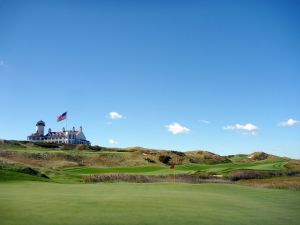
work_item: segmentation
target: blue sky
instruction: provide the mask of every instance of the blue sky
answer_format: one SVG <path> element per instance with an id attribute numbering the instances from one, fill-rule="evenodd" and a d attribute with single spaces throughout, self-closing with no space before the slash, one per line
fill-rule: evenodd
<path id="1" fill-rule="evenodd" d="M 68 111 L 68 127 L 82 125 L 86 135 L 93 144 L 122 147 L 137 146 L 166 149 L 187 150 L 205 149 L 223 155 L 241 153 L 248 153 L 259 150 L 274 154 L 300 158 L 300 103 L 300 1 L 294 1 L 99 1 L 1 1 L 0 2 L 0 139 L 24 139 L 35 130 L 36 120 L 43 119 L 48 129 L 59 130 L 66 124 L 55 120 L 58 114 Z"/>

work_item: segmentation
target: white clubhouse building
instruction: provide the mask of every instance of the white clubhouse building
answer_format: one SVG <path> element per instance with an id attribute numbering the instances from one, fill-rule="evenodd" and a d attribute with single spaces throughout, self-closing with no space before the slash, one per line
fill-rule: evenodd
<path id="1" fill-rule="evenodd" d="M 62 129 L 62 131 L 55 132 L 51 131 L 51 128 L 48 129 L 48 132 L 45 136 L 44 133 L 45 122 L 41 120 L 37 122 L 36 127 L 36 132 L 31 134 L 27 138 L 28 141 L 37 142 L 54 143 L 58 143 L 58 144 L 62 143 L 67 144 L 81 144 L 90 145 L 90 143 L 86 138 L 82 130 L 82 129 L 81 125 L 78 131 L 73 126 L 72 130 L 65 130 L 65 128 Z"/>

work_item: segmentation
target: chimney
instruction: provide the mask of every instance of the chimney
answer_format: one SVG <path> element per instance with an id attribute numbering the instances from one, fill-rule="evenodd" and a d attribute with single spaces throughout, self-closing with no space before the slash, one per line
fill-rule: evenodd
<path id="1" fill-rule="evenodd" d="M 74 125 L 72 131 L 75 132 L 75 128 Z"/>
<path id="2" fill-rule="evenodd" d="M 51 133 L 51 128 L 49 128 L 48 131 L 48 133 Z"/>
<path id="3" fill-rule="evenodd" d="M 65 128 L 63 127 L 62 131 L 65 132 Z"/>
<path id="4" fill-rule="evenodd" d="M 82 126 L 80 126 L 80 132 L 82 132 Z"/>

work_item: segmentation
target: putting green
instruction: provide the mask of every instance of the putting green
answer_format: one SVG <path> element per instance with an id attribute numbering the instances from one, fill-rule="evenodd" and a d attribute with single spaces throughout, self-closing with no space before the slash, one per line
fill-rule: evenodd
<path id="1" fill-rule="evenodd" d="M 212 184 L 203 184 L 199 185 L 185 184 L 160 183 L 144 184 L 122 183 L 88 184 L 60 184 L 41 182 L 16 181 L 18 182 L 0 182 L 0 221 L 1 225 L 37 225 L 83 224 L 96 225 L 103 224 L 107 225 L 112 224 L 116 225 L 121 224 L 173 224 L 228 224 L 232 225 L 261 224 L 268 225 L 285 224 L 294 225 L 299 224 L 300 218 L 300 191 L 261 189 L 236 185 Z"/>

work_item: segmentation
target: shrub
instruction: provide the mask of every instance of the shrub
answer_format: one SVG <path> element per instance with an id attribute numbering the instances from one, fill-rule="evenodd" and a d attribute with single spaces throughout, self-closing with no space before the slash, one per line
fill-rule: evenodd
<path id="1" fill-rule="evenodd" d="M 155 163 L 155 160 L 148 158 L 146 158 L 144 159 L 150 163 Z"/>
<path id="2" fill-rule="evenodd" d="M 92 183 L 99 182 L 121 182 L 119 181 L 126 182 L 142 183 L 165 182 L 171 182 L 194 183 L 231 183 L 227 180 L 221 179 L 213 177 L 214 178 L 203 178 L 201 177 L 197 174 L 179 174 L 174 177 L 173 175 L 163 175 L 159 176 L 149 175 L 124 174 L 123 174 L 101 174 L 97 175 L 93 175 L 84 177 L 84 182 L 90 183 L 91 181 Z"/>
<path id="3" fill-rule="evenodd" d="M 39 176 L 43 178 L 49 179 L 50 178 L 46 175 L 41 173 L 37 170 L 34 169 L 30 167 L 23 167 L 25 168 L 20 168 L 15 171 L 22 173 L 23 173 L 34 176 Z"/>
<path id="4" fill-rule="evenodd" d="M 161 155 L 160 157 L 159 155 L 159 161 L 167 165 L 168 165 L 170 161 L 172 158 L 169 156 L 165 155 Z"/>
<path id="5" fill-rule="evenodd" d="M 45 148 L 59 148 L 59 145 L 54 143 L 39 142 L 34 142 L 34 145 Z"/>
<path id="6" fill-rule="evenodd" d="M 207 179 L 212 178 L 212 175 L 207 174 L 209 173 L 201 172 L 200 171 L 195 173 L 192 175 L 202 179 Z"/>
<path id="7" fill-rule="evenodd" d="M 85 177 L 84 176 L 84 181 L 87 182 L 105 182 L 122 181 L 129 182 L 142 183 L 146 183 L 150 182 L 150 181 L 149 177 L 143 175 L 125 174 L 105 174 L 101 175 L 93 175 Z"/>
<path id="8" fill-rule="evenodd" d="M 26 148 L 26 146 L 24 146 L 24 145 L 19 142 L 21 141 L 11 140 L 0 140 L 0 147 L 11 147 L 22 148 Z"/>
<path id="9" fill-rule="evenodd" d="M 104 148 L 100 146 L 96 145 L 94 146 L 89 146 L 89 149 L 95 151 L 99 151 L 104 150 Z"/>
<path id="10" fill-rule="evenodd" d="M 88 150 L 89 148 L 89 146 L 87 145 L 82 144 L 78 144 L 78 146 L 77 144 L 75 149 L 78 150 Z"/>
<path id="11" fill-rule="evenodd" d="M 64 150 L 73 150 L 77 147 L 76 146 L 75 144 L 62 144 L 62 145 L 61 149 Z"/>
<path id="12" fill-rule="evenodd" d="M 266 153 L 262 152 L 256 152 L 252 154 L 247 158 L 251 157 L 249 158 L 252 160 L 264 160 L 268 158 L 270 156 Z"/>
<path id="13" fill-rule="evenodd" d="M 270 171 L 252 170 L 236 170 L 229 174 L 228 178 L 233 181 L 237 181 L 243 179 L 261 179 L 274 177 L 285 176 L 287 175 L 287 173 L 280 171 Z"/>
<path id="14" fill-rule="evenodd" d="M 185 155 L 185 153 L 177 151 L 171 151 L 171 153 L 173 153 L 179 156 L 184 157 Z"/>
<path id="15" fill-rule="evenodd" d="M 27 174 L 36 176 L 37 174 L 38 176 L 39 172 L 37 170 L 33 169 L 30 167 L 24 167 L 26 168 L 22 168 L 17 170 L 18 172 Z"/>

